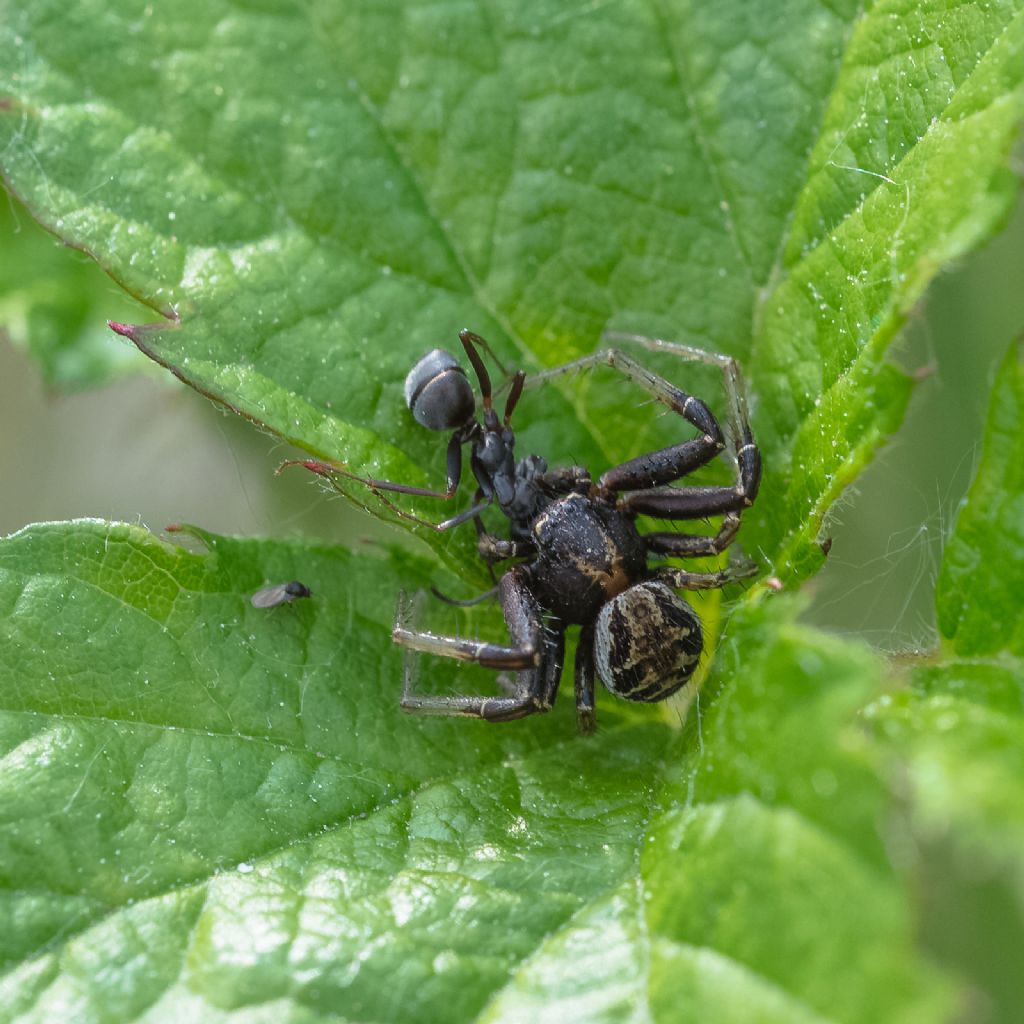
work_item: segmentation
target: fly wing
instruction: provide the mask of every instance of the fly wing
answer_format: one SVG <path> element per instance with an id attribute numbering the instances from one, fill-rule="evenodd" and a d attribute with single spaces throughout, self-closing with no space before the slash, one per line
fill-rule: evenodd
<path id="1" fill-rule="evenodd" d="M 298 598 L 307 598 L 312 596 L 310 589 L 304 584 L 298 581 L 291 581 L 284 583 L 270 585 L 255 592 L 250 599 L 253 606 L 257 608 L 271 608 L 282 604 L 291 602 Z"/>
<path id="2" fill-rule="evenodd" d="M 272 608 L 292 600 L 292 596 L 287 589 L 289 585 L 285 583 L 272 585 L 258 590 L 252 595 L 250 600 L 253 607 L 258 608 Z"/>

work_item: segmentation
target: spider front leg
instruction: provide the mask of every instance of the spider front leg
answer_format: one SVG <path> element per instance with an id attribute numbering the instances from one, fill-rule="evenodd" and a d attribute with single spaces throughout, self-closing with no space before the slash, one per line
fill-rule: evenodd
<path id="1" fill-rule="evenodd" d="M 665 554 L 715 554 L 724 549 L 733 538 L 738 527 L 740 514 L 753 504 L 759 488 L 761 476 L 761 460 L 759 451 L 752 440 L 739 450 L 736 460 L 738 479 L 736 487 L 714 486 L 691 486 L 681 487 L 659 486 L 667 481 L 655 473 L 632 475 L 627 484 L 633 491 L 618 500 L 618 506 L 622 511 L 670 520 L 692 520 L 724 515 L 726 519 L 719 533 L 713 540 L 711 550 L 704 550 L 706 544 L 702 538 L 686 535 L 675 542 L 669 540 L 667 535 L 657 535 L 651 546 Z"/>
<path id="2" fill-rule="evenodd" d="M 550 709 L 557 691 L 564 647 L 564 632 L 545 630 L 541 610 L 529 589 L 526 569 L 517 566 L 504 575 L 499 586 L 499 594 L 512 645 L 506 646 L 439 635 L 416 629 L 409 617 L 409 609 L 401 598 L 392 639 L 407 650 L 401 708 L 410 713 L 469 716 L 491 721 L 509 721 Z M 507 696 L 454 696 L 424 695 L 413 692 L 413 652 L 423 652 L 468 661 L 499 670 L 518 670 L 519 676 L 515 694 Z"/>
<path id="3" fill-rule="evenodd" d="M 637 343 L 656 350 L 666 350 L 687 358 L 713 363 L 723 369 L 731 410 L 730 436 L 727 442 L 716 419 L 703 401 L 681 390 L 648 369 L 631 356 L 615 348 L 605 349 L 534 376 L 530 384 L 593 366 L 606 365 L 618 371 L 698 429 L 702 436 L 630 460 L 606 471 L 598 481 L 598 486 L 607 492 L 649 490 L 670 483 L 708 463 L 729 445 L 736 467 L 737 483 L 735 488 L 714 488 L 717 505 L 709 514 L 740 510 L 752 504 L 760 484 L 761 462 L 747 419 L 745 399 L 738 367 L 732 359 L 688 347 L 632 335 L 605 335 L 603 340 L 623 340 Z M 705 493 L 713 489 L 700 488 L 701 500 L 706 504 L 710 497 Z M 644 512 L 639 506 L 631 511 Z"/>
<path id="4" fill-rule="evenodd" d="M 725 447 L 720 425 L 703 401 L 684 392 L 650 371 L 635 359 L 615 348 L 602 350 L 534 376 L 529 381 L 530 385 L 593 366 L 606 365 L 640 386 L 660 402 L 695 426 L 703 436 L 634 459 L 608 470 L 598 481 L 598 486 L 606 490 L 614 491 L 653 486 L 671 481 L 707 463 Z"/>
<path id="5" fill-rule="evenodd" d="M 738 363 L 732 357 L 683 344 L 646 336 L 617 332 L 606 332 L 602 337 L 603 342 L 634 344 L 655 352 L 665 352 L 687 362 L 700 362 L 717 368 L 722 372 L 724 388 L 729 406 L 729 430 L 727 441 L 736 466 L 738 487 L 743 487 L 752 503 L 758 489 L 761 473 L 760 454 L 754 442 L 750 426 L 746 386 Z"/>

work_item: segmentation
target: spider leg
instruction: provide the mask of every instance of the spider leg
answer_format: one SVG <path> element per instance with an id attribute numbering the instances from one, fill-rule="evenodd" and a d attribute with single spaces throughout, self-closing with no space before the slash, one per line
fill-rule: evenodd
<path id="1" fill-rule="evenodd" d="M 752 502 L 756 496 L 761 476 L 761 456 L 754 442 L 750 426 L 746 386 L 739 365 L 732 357 L 683 344 L 629 333 L 607 332 L 602 336 L 602 343 L 623 343 L 637 345 L 652 351 L 672 354 L 685 361 L 701 362 L 719 368 L 723 375 L 723 384 L 729 406 L 729 428 L 727 442 L 736 467 L 737 485 L 743 486 Z"/>
<path id="2" fill-rule="evenodd" d="M 721 553 L 731 544 L 740 526 L 740 517 L 738 513 L 727 513 L 717 533 L 712 536 L 687 534 L 670 532 L 654 532 L 645 534 L 643 538 L 648 551 L 653 553 L 676 557 L 692 557 L 713 556 Z"/>
<path id="3" fill-rule="evenodd" d="M 438 635 L 413 628 L 406 599 L 401 599 L 392 638 L 408 651 L 401 704 L 403 710 L 412 713 L 477 717 L 489 721 L 508 721 L 550 709 L 560 676 L 564 634 L 561 630 L 550 632 L 545 630 L 539 606 L 528 589 L 526 570 L 517 566 L 503 576 L 500 585 L 501 604 L 513 645 L 505 646 Z M 416 694 L 413 690 L 413 654 L 418 651 L 475 662 L 487 668 L 519 670 L 515 692 L 507 696 L 449 696 Z"/>
<path id="4" fill-rule="evenodd" d="M 553 495 L 569 494 L 575 492 L 586 493 L 591 487 L 591 478 L 589 472 L 580 466 L 572 465 L 568 466 L 560 466 L 550 469 L 536 478 L 538 486 L 543 490 Z"/>
<path id="5" fill-rule="evenodd" d="M 599 486 L 611 491 L 657 487 L 683 476 L 709 461 L 728 445 L 736 469 L 737 487 L 751 504 L 756 496 L 761 476 L 761 459 L 750 430 L 744 387 L 738 365 L 730 358 L 683 345 L 626 334 L 604 334 L 602 341 L 622 341 L 640 345 L 654 351 L 666 351 L 685 359 L 703 361 L 722 369 L 730 413 L 728 437 L 724 438 L 716 418 L 701 400 L 684 392 L 648 369 L 631 356 L 615 348 L 603 349 L 561 366 L 537 374 L 530 378 L 530 385 L 593 366 L 606 364 L 646 390 L 657 400 L 689 421 L 703 436 L 629 461 L 608 470 L 599 480 Z"/>
<path id="6" fill-rule="evenodd" d="M 691 572 L 674 568 L 665 568 L 656 570 L 651 577 L 675 589 L 694 590 L 717 589 L 730 583 L 749 578 L 758 572 L 757 566 L 750 562 L 741 562 L 721 571 L 713 572 Z"/>
<path id="7" fill-rule="evenodd" d="M 544 710 L 549 710 L 555 703 L 563 669 L 565 648 L 565 628 L 560 622 L 555 625 L 545 627 L 543 639 L 544 647 L 540 677 L 541 700 L 544 705 Z"/>
<path id="8" fill-rule="evenodd" d="M 487 668 L 529 670 L 539 665 L 540 638 L 542 623 L 538 606 L 525 585 L 524 571 L 517 567 L 504 575 L 499 585 L 500 602 L 514 645 L 501 645 L 439 635 L 413 628 L 410 616 L 411 608 L 404 599 L 400 600 L 392 635 L 394 642 L 409 649 L 477 663 Z"/>
<path id="9" fill-rule="evenodd" d="M 574 687 L 576 703 L 578 731 L 585 736 L 593 733 L 596 725 L 595 712 L 595 690 L 594 625 L 590 624 L 582 628 L 579 636 L 575 658 L 574 675 Z"/>
<path id="10" fill-rule="evenodd" d="M 705 435 L 660 450 L 642 455 L 609 469 L 599 478 L 598 487 L 606 491 L 616 492 L 650 488 L 666 484 L 690 473 L 709 462 L 723 450 L 724 442 L 709 435 Z"/>
<path id="11" fill-rule="evenodd" d="M 560 366 L 532 375 L 527 384 L 532 386 L 538 383 L 594 366 L 606 365 L 616 370 L 628 379 L 642 387 L 658 401 L 685 418 L 703 434 L 717 440 L 722 441 L 721 429 L 705 403 L 699 399 L 682 391 L 661 377 L 649 370 L 633 357 L 615 348 L 603 349 Z"/>
<path id="12" fill-rule="evenodd" d="M 565 638 L 564 626 L 555 629 L 545 627 L 540 667 L 531 687 L 528 682 L 525 692 L 532 693 L 535 701 L 539 701 L 543 706 L 532 710 L 549 710 L 554 704 L 559 686 L 564 660 Z M 505 672 L 497 674 L 497 687 L 505 694 L 511 697 L 519 697 L 524 691 L 522 681 Z M 490 720 L 510 720 L 491 717 Z M 511 717 L 519 718 L 524 716 L 517 714 Z"/>
<path id="13" fill-rule="evenodd" d="M 486 564 L 492 578 L 497 583 L 493 568 L 494 564 L 508 559 L 530 557 L 536 554 L 536 545 L 528 539 L 518 541 L 502 538 L 488 531 L 479 515 L 473 518 L 478 538 L 478 553 Z"/>
<path id="14" fill-rule="evenodd" d="M 616 506 L 621 510 L 668 520 L 693 520 L 731 513 L 740 513 L 753 502 L 742 488 L 689 486 L 676 488 L 666 487 L 635 491 L 619 499 Z"/>
<path id="15" fill-rule="evenodd" d="M 457 607 L 472 607 L 491 599 L 497 594 L 498 588 L 496 584 L 495 586 L 474 597 L 466 599 L 459 599 L 453 598 L 445 594 L 437 588 L 433 586 L 430 587 L 430 591 L 434 597 L 446 604 Z"/>

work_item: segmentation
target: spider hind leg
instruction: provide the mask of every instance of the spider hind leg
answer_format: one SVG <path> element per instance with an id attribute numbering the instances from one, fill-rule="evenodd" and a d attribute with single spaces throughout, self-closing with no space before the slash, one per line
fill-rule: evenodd
<path id="1" fill-rule="evenodd" d="M 402 594 L 393 634 L 395 642 L 406 649 L 401 706 L 408 713 L 475 717 L 488 721 L 510 721 L 550 709 L 555 699 L 564 655 L 564 629 L 545 629 L 539 607 L 526 585 L 525 571 L 517 567 L 504 575 L 499 586 L 502 608 L 513 644 L 506 646 L 440 635 L 416 629 L 413 619 L 414 605 Z M 514 686 L 502 687 L 506 692 L 504 696 L 422 694 L 415 691 L 416 652 L 428 653 L 472 662 L 504 672 L 515 669 L 517 676 Z"/>

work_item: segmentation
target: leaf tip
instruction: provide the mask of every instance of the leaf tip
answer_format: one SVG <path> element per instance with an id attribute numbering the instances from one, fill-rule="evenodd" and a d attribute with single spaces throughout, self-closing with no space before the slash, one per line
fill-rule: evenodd
<path id="1" fill-rule="evenodd" d="M 134 333 L 136 329 L 135 325 L 126 324 L 108 320 L 107 325 L 109 328 L 119 335 L 134 341 L 135 337 Z"/>

